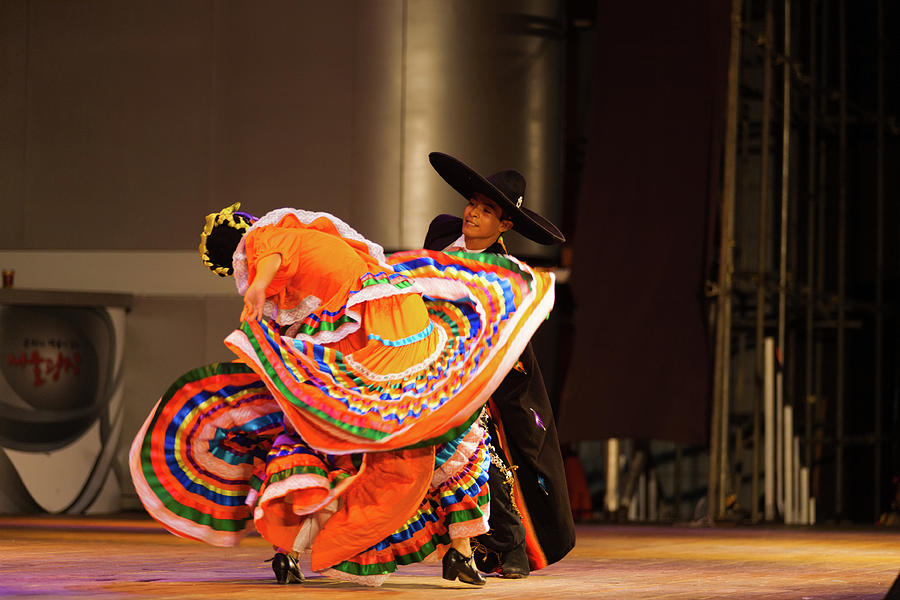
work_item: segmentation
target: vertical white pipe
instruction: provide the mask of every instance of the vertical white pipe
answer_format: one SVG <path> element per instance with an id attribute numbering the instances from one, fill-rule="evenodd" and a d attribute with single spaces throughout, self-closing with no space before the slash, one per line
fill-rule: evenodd
<path id="1" fill-rule="evenodd" d="M 646 521 L 647 515 L 647 479 L 646 474 L 642 472 L 639 477 L 638 484 L 638 489 L 637 493 L 638 497 L 638 508 L 637 513 L 638 520 L 642 522 Z"/>
<path id="2" fill-rule="evenodd" d="M 775 519 L 775 423 L 774 390 L 774 339 L 766 336 L 764 355 L 764 424 L 764 515 L 767 522 Z"/>
<path id="3" fill-rule="evenodd" d="M 783 515 L 785 514 L 785 506 L 784 483 L 785 477 L 784 464 L 785 460 L 784 451 L 786 441 L 784 435 L 784 427 L 783 418 L 784 414 L 783 395 L 783 372 L 779 370 L 775 372 L 774 385 L 775 407 L 774 406 L 775 429 L 775 470 L 776 504 L 779 512 Z"/>
<path id="4" fill-rule="evenodd" d="M 813 525 L 816 523 L 816 502 L 815 498 L 809 498 L 809 509 L 808 524 Z"/>
<path id="5" fill-rule="evenodd" d="M 637 489 L 635 491 L 630 500 L 628 506 L 627 516 L 627 520 L 631 522 L 637 521 L 639 517 L 639 507 L 640 497 Z"/>
<path id="6" fill-rule="evenodd" d="M 606 481 L 606 508 L 608 513 L 612 515 L 615 514 L 619 507 L 618 497 L 619 497 L 618 483 L 619 467 L 619 440 L 616 438 L 609 438 L 607 442 Z"/>
<path id="7" fill-rule="evenodd" d="M 801 512 L 800 495 L 801 483 L 800 440 L 799 436 L 794 435 L 792 438 L 792 449 L 793 463 L 792 476 L 792 488 L 793 492 L 791 502 L 793 522 L 796 523 L 806 524 L 800 517 Z"/>
<path id="8" fill-rule="evenodd" d="M 783 408 L 783 438 L 784 442 L 783 459 L 783 470 L 782 472 L 784 480 L 783 508 L 784 522 L 787 524 L 792 524 L 794 520 L 793 507 L 793 451 L 792 447 L 793 433 L 793 414 L 791 405 L 785 405 Z"/>
<path id="9" fill-rule="evenodd" d="M 809 467 L 800 467 L 799 484 L 800 489 L 799 498 L 799 522 L 806 525 L 810 524 L 810 504 L 811 502 L 809 496 Z"/>
<path id="10" fill-rule="evenodd" d="M 658 486 L 657 473 L 656 469 L 649 469 L 648 496 L 648 520 L 652 522 L 658 521 Z"/>

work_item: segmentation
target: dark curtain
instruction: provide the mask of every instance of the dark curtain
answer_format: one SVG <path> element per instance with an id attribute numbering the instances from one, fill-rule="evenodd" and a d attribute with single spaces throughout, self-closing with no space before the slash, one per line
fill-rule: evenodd
<path id="1" fill-rule="evenodd" d="M 667 440 L 691 444 L 708 442 L 713 343 L 703 282 L 715 276 L 712 245 L 717 229 L 730 29 L 730 2 L 719 0 L 615 2 L 601 0 L 598 5 L 596 54 L 592 83 L 588 142 L 574 234 L 572 285 L 575 301 L 575 339 L 559 416 L 561 438 L 568 441 L 623 437 Z"/>

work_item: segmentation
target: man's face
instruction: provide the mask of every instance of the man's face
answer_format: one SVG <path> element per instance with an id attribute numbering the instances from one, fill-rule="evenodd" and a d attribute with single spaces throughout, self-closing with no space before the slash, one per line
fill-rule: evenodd
<path id="1" fill-rule="evenodd" d="M 471 250 L 483 250 L 495 243 L 501 234 L 512 228 L 513 222 L 507 219 L 501 219 L 502 211 L 498 203 L 477 192 L 474 197 L 470 199 L 464 210 L 462 232 L 465 237 L 466 247 Z"/>

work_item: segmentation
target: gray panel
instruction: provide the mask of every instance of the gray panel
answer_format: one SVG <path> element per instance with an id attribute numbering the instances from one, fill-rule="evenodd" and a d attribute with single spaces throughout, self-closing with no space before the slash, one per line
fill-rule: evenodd
<path id="1" fill-rule="evenodd" d="M 254 215 L 283 206 L 329 211 L 351 221 L 350 182 L 353 176 L 350 153 L 352 104 L 359 101 L 353 86 L 352 3 L 217 3 L 216 20 L 216 57 L 213 76 L 215 101 L 213 120 L 212 196 L 207 207 L 214 210 L 237 200 Z"/>
<path id="2" fill-rule="evenodd" d="M 562 43 L 546 25 L 561 16 L 560 2 L 552 0 L 528 2 L 494 2 L 487 11 L 483 2 L 473 0 L 450 2 L 424 0 L 409 4 L 406 66 L 407 95 L 405 116 L 404 245 L 420 245 L 429 221 L 438 212 L 460 214 L 465 203 L 431 168 L 425 155 L 434 149 L 454 155 L 485 175 L 507 168 L 517 168 L 527 179 L 525 205 L 555 221 L 559 221 L 561 182 Z M 531 255 L 546 255 L 556 251 L 513 235 L 507 238 L 511 251 Z"/>
<path id="3" fill-rule="evenodd" d="M 239 319 L 243 305 L 242 299 L 236 292 L 230 297 L 208 297 L 204 299 L 205 315 L 204 355 L 197 359 L 202 361 L 197 365 L 215 362 L 226 362 L 234 360 L 235 356 L 224 344 L 224 338 L 240 325 Z"/>
<path id="4" fill-rule="evenodd" d="M 361 233 L 390 250 L 400 249 L 401 197 L 402 149 L 403 63 L 403 2 L 399 0 L 362 1 L 357 4 L 353 31 L 354 41 L 354 102 L 352 106 L 353 136 L 351 151 L 353 172 L 351 224 Z"/>
<path id="5" fill-rule="evenodd" d="M 27 184 L 25 248 L 80 248 L 84 249 L 185 248 L 196 244 L 197 226 L 184 217 L 201 211 L 207 188 L 209 118 L 210 8 L 207 2 L 183 2 L 175 0 L 96 1 L 90 2 L 49 1 L 29 3 Z"/>
<path id="6" fill-rule="evenodd" d="M 0 221 L 0 249 L 20 248 L 24 241 L 24 202 L 26 190 L 24 180 L 26 121 L 26 100 L 27 78 L 26 74 L 27 54 L 27 4 L 24 0 L 0 2 L 0 93 L 0 213 L 3 217 Z"/>

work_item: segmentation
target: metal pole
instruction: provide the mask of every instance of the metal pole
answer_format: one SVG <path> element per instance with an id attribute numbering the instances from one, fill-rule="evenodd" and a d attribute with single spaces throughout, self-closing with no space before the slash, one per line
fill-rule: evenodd
<path id="1" fill-rule="evenodd" d="M 795 521 L 794 508 L 794 489 L 793 485 L 794 481 L 793 445 L 793 408 L 791 404 L 786 403 L 783 408 L 783 427 L 784 431 L 783 435 L 784 445 L 784 507 L 783 518 L 785 524 L 793 524 Z"/>
<path id="2" fill-rule="evenodd" d="M 744 446 L 743 430 L 741 426 L 736 426 L 734 430 L 735 440 L 729 466 L 729 471 L 731 475 L 729 486 L 733 494 L 739 499 L 742 491 L 742 482 Z M 747 343 L 747 336 L 745 331 L 741 331 L 738 338 L 738 359 L 735 376 L 736 386 L 734 394 L 735 398 L 735 406 L 742 407 L 745 375 L 744 370 L 744 359 Z"/>
<path id="3" fill-rule="evenodd" d="M 764 374 L 764 335 L 767 232 L 767 211 L 769 188 L 769 168 L 772 78 L 772 41 L 774 33 L 772 0 L 766 0 L 766 16 L 763 70 L 763 83 L 759 210 L 759 226 L 757 265 L 756 328 L 756 378 L 757 392 L 754 402 L 753 473 L 751 495 L 753 499 L 752 516 L 753 523 L 760 519 L 759 503 L 760 439 L 761 415 L 764 390 L 763 386 Z"/>
<path id="4" fill-rule="evenodd" d="M 813 409 L 813 420 L 821 425 L 813 429 L 813 454 L 810 459 L 811 473 L 810 494 L 814 498 L 820 494 L 821 458 L 824 444 L 819 440 L 824 436 L 826 419 L 829 408 L 826 403 L 828 398 L 821 392 L 824 388 L 823 381 L 825 375 L 823 365 L 825 345 L 821 336 L 814 337 L 814 369 L 813 384 L 816 403 Z M 827 233 L 825 221 L 826 204 L 828 200 L 825 183 L 828 164 L 827 141 L 821 136 L 818 143 L 818 188 L 819 202 L 815 209 L 816 229 L 819 233 L 816 243 L 816 262 L 815 289 L 816 297 L 820 298 L 824 295 L 825 247 Z M 825 118 L 824 109 L 827 103 L 822 101 L 823 118 Z M 824 21 L 825 13 L 823 9 L 822 16 Z"/>
<path id="5" fill-rule="evenodd" d="M 809 475 L 809 467 L 801 467 L 800 470 L 799 483 L 800 489 L 799 493 L 800 497 L 800 522 L 808 525 L 813 523 L 810 518 L 810 510 Z"/>
<path id="6" fill-rule="evenodd" d="M 776 452 L 775 454 L 776 423 L 774 395 L 774 384 L 775 342 L 772 337 L 767 337 L 765 341 L 764 402 L 765 425 L 764 462 L 765 466 L 764 493 L 764 514 L 767 521 L 774 520 L 776 513 L 776 497 L 775 474 Z"/>
<path id="7" fill-rule="evenodd" d="M 734 212 L 737 142 L 738 94 L 741 34 L 741 0 L 732 0 L 731 21 L 730 58 L 728 73 L 727 116 L 725 133 L 719 279 L 716 367 L 714 377 L 714 400 L 712 422 L 708 495 L 708 514 L 711 519 L 716 515 L 725 516 L 724 494 L 727 432 L 723 422 L 728 413 L 730 357 L 731 307 L 731 296 L 733 273 L 733 250 Z"/>
<path id="8" fill-rule="evenodd" d="M 883 314 L 884 288 L 884 131 L 885 124 L 884 107 L 884 15 L 883 0 L 878 0 L 877 5 L 877 102 L 877 130 L 876 183 L 876 266 L 875 331 L 875 371 L 874 376 L 875 426 L 875 519 L 881 514 L 883 441 L 882 436 L 883 400 L 882 396 L 883 360 L 883 338 L 884 318 Z"/>
<path id="9" fill-rule="evenodd" d="M 782 159 L 781 172 L 781 207 L 779 271 L 778 318 L 778 347 L 780 354 L 782 369 L 776 377 L 777 384 L 776 401 L 779 405 L 776 414 L 782 414 L 781 404 L 784 400 L 784 380 L 787 366 L 790 362 L 787 357 L 786 339 L 787 261 L 787 243 L 789 208 L 790 135 L 791 79 L 790 63 L 785 59 L 783 67 Z M 791 51 L 791 0 L 785 0 L 784 11 L 784 56 L 789 58 Z M 783 467 L 789 462 L 786 455 L 789 451 L 790 438 L 782 437 L 779 447 Z M 786 512 L 790 502 L 786 496 L 782 496 Z M 791 474 L 783 470 L 782 477 L 786 480 Z"/>
<path id="10" fill-rule="evenodd" d="M 605 507 L 610 519 L 615 519 L 619 508 L 619 441 L 616 437 L 607 439 L 606 472 L 606 486 Z"/>
<path id="11" fill-rule="evenodd" d="M 681 514 L 682 498 L 681 486 L 682 476 L 683 454 L 683 450 L 680 443 L 675 443 L 675 450 L 674 477 L 673 489 L 674 503 L 674 512 L 676 520 L 680 520 L 682 518 Z"/>
<path id="12" fill-rule="evenodd" d="M 727 268 L 723 262 L 719 264 L 719 287 L 717 299 L 717 306 L 715 359 L 711 419 L 710 442 L 708 473 L 707 510 L 707 520 L 712 521 L 716 518 L 718 502 L 717 485 L 718 480 L 719 444 L 721 421 L 722 386 L 723 372 L 726 368 L 722 358 L 724 329 L 723 325 L 724 315 L 723 283 L 726 279 L 725 272 Z M 729 244 L 724 233 L 725 226 L 724 205 L 723 201 L 720 229 L 721 244 L 720 257 L 727 252 L 723 248 Z"/>
<path id="13" fill-rule="evenodd" d="M 816 11 L 818 4 L 818 0 L 813 0 L 810 4 L 809 34 L 810 38 L 809 54 L 810 72 L 809 95 L 809 174 L 808 182 L 809 188 L 807 207 L 807 230 L 806 267 L 807 273 L 806 316 L 805 369 L 804 388 L 806 401 L 805 406 L 804 429 L 805 452 L 804 459 L 808 469 L 812 464 L 812 443 L 815 394 L 813 390 L 813 360 L 814 326 L 813 322 L 815 295 L 814 297 L 814 284 L 816 224 L 815 213 L 817 198 L 817 174 L 816 170 L 817 160 L 817 79 L 816 75 L 817 61 Z M 805 503 L 800 508 L 805 518 L 807 514 L 807 507 Z M 806 490 L 808 496 L 808 484 Z"/>
<path id="14" fill-rule="evenodd" d="M 845 0 L 839 0 L 838 5 L 840 98 L 839 99 L 839 174 L 838 197 L 838 271 L 837 284 L 838 288 L 837 331 L 836 418 L 836 447 L 835 510 L 839 518 L 843 516 L 844 508 L 844 463 L 843 459 L 844 441 L 844 410 L 845 406 L 844 381 L 845 338 L 846 264 L 846 183 L 847 120 L 846 41 Z"/>
<path id="15" fill-rule="evenodd" d="M 820 136 L 818 144 L 818 189 L 819 202 L 816 208 L 816 230 L 820 233 L 816 243 L 816 263 L 815 284 L 816 298 L 824 297 L 826 268 L 825 249 L 828 231 L 825 218 L 826 206 L 829 201 L 828 187 L 826 185 L 826 175 L 829 169 L 829 156 L 827 150 L 829 142 L 824 136 Z M 823 444 L 818 440 L 825 432 L 825 425 L 828 408 L 825 404 L 827 397 L 821 392 L 824 388 L 824 343 L 821 336 L 814 341 L 814 388 L 817 399 L 815 410 L 816 418 L 822 420 L 823 426 L 814 432 L 815 438 L 810 490 L 814 500 L 820 492 L 821 465 L 819 463 L 823 450 Z M 827 57 L 827 51 L 831 46 L 829 32 L 830 0 L 821 0 L 821 5 L 819 29 L 820 33 L 816 56 Z M 828 68 L 822 67 L 818 71 L 819 91 L 828 89 Z M 828 117 L 829 104 L 826 96 L 820 96 L 821 101 L 819 110 L 825 121 Z M 810 523 L 815 523 L 813 505 L 811 501 Z"/>

